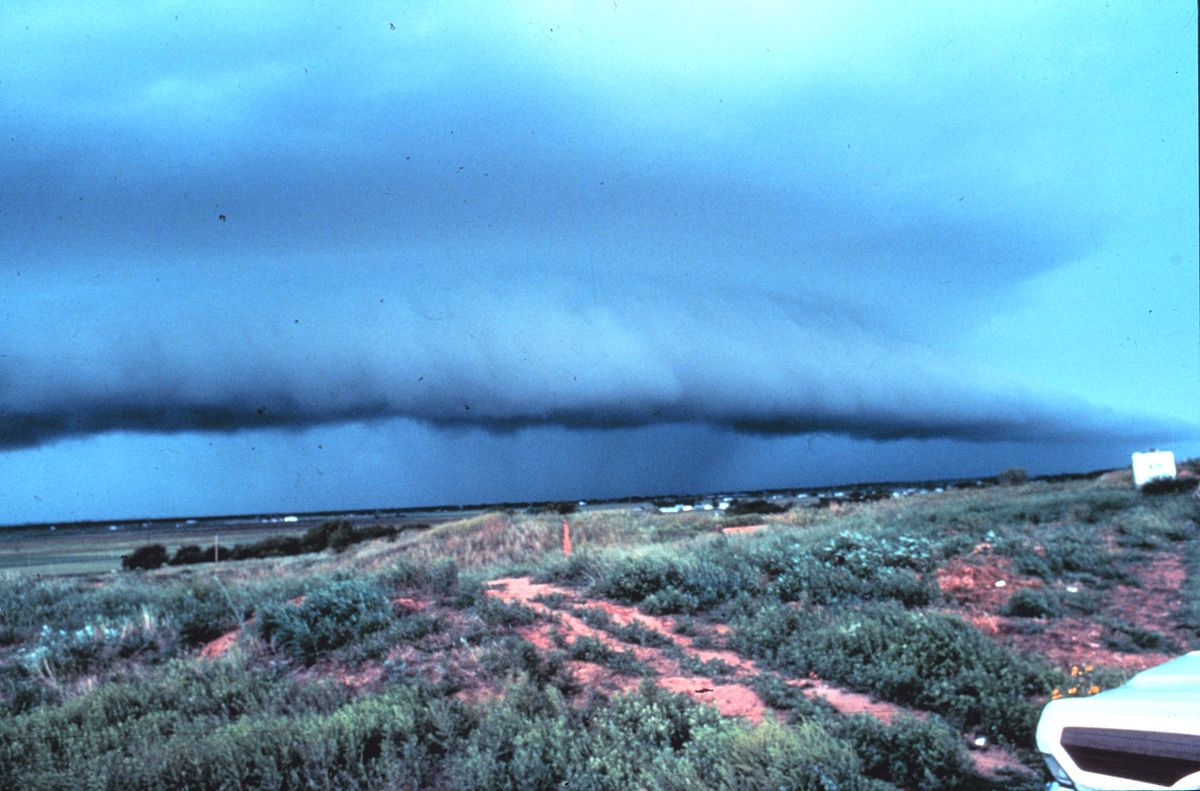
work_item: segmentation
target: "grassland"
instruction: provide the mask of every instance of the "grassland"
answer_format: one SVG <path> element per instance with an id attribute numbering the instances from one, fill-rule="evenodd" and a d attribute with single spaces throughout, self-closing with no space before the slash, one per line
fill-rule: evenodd
<path id="1" fill-rule="evenodd" d="M 96 575 L 40 576 L 9 572 L 0 578 L 0 788 L 780 788 L 825 789 L 1041 788 L 1042 776 L 1031 738 L 1037 712 L 1052 695 L 1086 695 L 1200 643 L 1200 507 L 1187 493 L 1144 497 L 1119 475 L 1062 483 L 1032 482 L 766 515 L 756 531 L 725 535 L 730 518 L 717 512 L 662 514 L 625 509 L 587 511 L 569 516 L 574 554 L 563 557 L 558 515 L 496 512 L 346 549 L 291 557 Z M 993 746 L 984 754 L 967 749 L 980 737 Z"/>

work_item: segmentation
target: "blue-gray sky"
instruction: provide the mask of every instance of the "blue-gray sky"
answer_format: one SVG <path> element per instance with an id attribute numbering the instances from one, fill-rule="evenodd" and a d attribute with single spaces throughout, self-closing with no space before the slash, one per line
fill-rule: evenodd
<path id="1" fill-rule="evenodd" d="M 1148 444 L 1200 454 L 1195 5 L 1189 2 L 1039 3 L 354 3 L 113 2 L 82 5 L 15 0 L 0 10 L 0 522 L 554 498 L 987 474 L 1018 464 L 1038 473 L 1115 466 Z"/>

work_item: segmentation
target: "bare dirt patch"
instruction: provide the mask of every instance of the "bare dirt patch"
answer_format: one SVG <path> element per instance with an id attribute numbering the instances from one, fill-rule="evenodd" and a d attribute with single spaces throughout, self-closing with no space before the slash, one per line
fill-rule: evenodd
<path id="1" fill-rule="evenodd" d="M 765 524 L 755 524 L 751 525 L 730 526 L 721 528 L 721 532 L 726 535 L 732 535 L 754 533 L 765 529 L 769 526 Z"/>
<path id="2" fill-rule="evenodd" d="M 1012 594 L 1024 588 L 1046 587 L 1044 581 L 1015 572 L 1010 558 L 993 554 L 990 544 L 983 543 L 966 556 L 951 558 L 937 573 L 938 586 L 953 612 L 986 635 L 1000 638 L 1022 651 L 1041 654 L 1062 668 L 1087 664 L 1118 668 L 1138 672 L 1171 659 L 1169 654 L 1146 652 L 1134 653 L 1110 649 L 1105 642 L 1106 629 L 1097 617 L 1104 616 L 1148 630 L 1170 634 L 1169 618 L 1182 604 L 1181 591 L 1186 572 L 1182 561 L 1171 552 L 1157 552 L 1130 566 L 1140 585 L 1118 585 L 1107 591 L 1089 590 L 1086 585 L 1054 586 L 1061 596 L 1098 595 L 1104 600 L 1097 615 L 1050 618 L 1024 618 L 1002 615 L 1002 610 Z"/>
<path id="3" fill-rule="evenodd" d="M 603 600 L 583 598 L 575 591 L 518 577 L 497 579 L 490 585 L 489 595 L 533 609 L 547 620 L 518 630 L 524 639 L 545 652 L 557 648 L 555 634 L 569 642 L 582 637 L 590 637 L 616 650 L 630 651 L 653 671 L 653 682 L 665 690 L 685 694 L 698 702 L 714 707 L 723 715 L 743 718 L 756 724 L 771 711 L 749 684 L 760 671 L 755 663 L 730 650 L 696 646 L 694 637 L 675 633 L 675 618 L 647 615 L 632 607 Z M 603 611 L 617 627 L 637 623 L 660 634 L 687 656 L 701 662 L 720 661 L 728 667 L 728 674 L 716 680 L 686 672 L 666 648 L 627 644 L 608 632 L 587 625 L 577 615 L 536 600 L 540 597 L 558 599 L 567 607 L 595 608 Z M 929 714 L 879 700 L 814 677 L 784 680 L 809 695 L 825 701 L 842 714 L 865 713 L 889 724 L 903 713 L 923 719 Z M 627 691 L 642 683 L 641 677 L 621 676 L 589 662 L 570 662 L 568 666 L 585 687 Z M 1004 771 L 1027 772 L 1018 759 L 994 746 L 985 751 L 970 752 L 979 772 L 990 777 Z M 703 634 L 709 642 L 728 633 L 728 627 L 713 627 Z"/>
<path id="4" fill-rule="evenodd" d="M 242 628 L 238 628 L 227 633 L 211 641 L 202 647 L 200 653 L 205 659 L 215 660 L 226 654 L 230 650 L 242 633 Z"/>
<path id="5" fill-rule="evenodd" d="M 937 582 L 943 596 L 965 610 L 980 610 L 986 612 L 998 612 L 1014 591 L 1029 587 L 1040 587 L 1045 584 L 1039 579 L 1025 576 L 1013 571 L 1011 558 L 992 554 L 990 544 L 979 544 L 969 555 L 951 558 L 937 572 Z"/>

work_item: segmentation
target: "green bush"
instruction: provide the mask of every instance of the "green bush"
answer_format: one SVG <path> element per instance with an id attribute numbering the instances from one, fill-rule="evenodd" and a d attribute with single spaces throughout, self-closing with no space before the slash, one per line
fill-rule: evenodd
<path id="1" fill-rule="evenodd" d="M 1010 596 L 1002 610 L 1003 615 L 1021 617 L 1059 617 L 1062 613 L 1062 604 L 1053 591 L 1045 588 L 1026 587 L 1017 591 Z"/>
<path id="2" fill-rule="evenodd" d="M 652 675 L 652 670 L 638 660 L 632 652 L 613 649 L 595 638 L 588 636 L 579 636 L 567 647 L 567 654 L 571 659 L 601 665 L 621 675 L 643 676 Z"/>
<path id="3" fill-rule="evenodd" d="M 853 744 L 855 753 L 863 763 L 863 772 L 869 776 L 887 781 L 897 786 L 925 791 L 962 788 L 973 775 L 973 765 L 959 734 L 937 718 L 924 719 L 903 715 L 888 725 L 871 716 L 862 714 L 839 719 L 835 733 Z"/>
<path id="4" fill-rule="evenodd" d="M 791 509 L 792 503 L 778 504 L 759 499 L 754 500 L 740 500 L 732 502 L 725 513 L 730 516 L 747 515 L 769 515 L 785 513 Z"/>
<path id="5" fill-rule="evenodd" d="M 930 541 L 902 535 L 895 536 L 842 530 L 826 541 L 810 547 L 792 538 L 769 539 L 761 542 L 751 550 L 751 558 L 764 572 L 775 577 L 769 591 L 783 601 L 805 601 L 815 604 L 827 604 L 850 600 L 895 600 L 907 607 L 922 606 L 933 602 L 938 594 L 935 581 L 930 573 L 936 564 L 937 553 Z"/>
<path id="6" fill-rule="evenodd" d="M 182 546 L 171 557 L 168 561 L 168 564 L 173 566 L 184 565 L 191 565 L 210 562 L 214 559 L 214 550 L 211 548 L 206 549 L 194 544 Z"/>
<path id="7" fill-rule="evenodd" d="M 1113 582 L 1137 582 L 1122 568 L 1117 556 L 1106 548 L 1102 537 L 1094 530 L 1064 527 L 1040 536 L 1041 553 L 1031 552 L 1027 541 L 1009 541 L 1004 543 L 1002 550 L 1013 558 L 1016 571 L 1052 582 L 1067 578 L 1086 579 L 1094 583 Z"/>
<path id="8" fill-rule="evenodd" d="M 595 593 L 621 601 L 638 604 L 647 612 L 655 614 L 688 613 L 711 608 L 726 601 L 740 591 L 756 588 L 758 576 L 732 553 L 723 551 L 723 545 L 708 544 L 685 556 L 654 554 L 630 557 L 609 567 L 596 587 Z"/>
<path id="9" fill-rule="evenodd" d="M 391 619 L 391 605 L 377 585 L 363 580 L 348 580 L 329 583 L 309 593 L 299 606 L 288 604 L 271 604 L 263 608 L 258 617 L 257 628 L 259 635 L 275 648 L 302 662 L 310 663 L 319 656 L 339 648 L 372 632 L 385 628 Z"/>
<path id="10" fill-rule="evenodd" d="M 135 549 L 128 555 L 122 556 L 122 567 L 127 570 L 150 570 L 159 568 L 168 561 L 168 553 L 165 547 L 160 544 L 143 545 Z"/>
<path id="11" fill-rule="evenodd" d="M 862 766 L 851 745 L 835 738 L 819 724 L 810 721 L 791 728 L 768 720 L 758 727 L 736 731 L 725 743 L 719 775 L 719 787 L 730 789 L 758 789 L 765 791 L 780 789 L 797 789 L 819 791 L 834 789 L 865 788 L 867 784 L 861 778 Z"/>
<path id="12" fill-rule="evenodd" d="M 448 596 L 463 592 L 458 569 L 454 562 L 449 559 L 429 564 L 418 564 L 400 559 L 393 562 L 378 577 L 380 584 L 387 588 L 407 591 L 435 596 Z M 475 585 L 461 605 L 471 606 L 485 599 L 481 586 Z"/>
<path id="13" fill-rule="evenodd" d="M 200 645 L 213 640 L 228 632 L 241 626 L 241 619 L 227 593 L 214 583 L 197 585 L 183 592 L 179 599 L 171 605 L 167 617 L 177 630 L 180 641 L 186 646 Z"/>
<path id="14" fill-rule="evenodd" d="M 141 654 L 152 656 L 162 650 L 167 641 L 160 627 L 159 619 L 148 610 L 143 610 L 141 617 L 118 620 L 100 617 L 76 629 L 57 629 L 44 625 L 34 645 L 24 650 L 20 655 L 21 662 L 29 672 L 44 676 L 54 682 L 64 678 L 102 671 L 110 666 L 115 660 Z"/>
<path id="15" fill-rule="evenodd" d="M 1038 711 L 1028 698 L 1049 693 L 1059 679 L 1049 666 L 994 643 L 959 619 L 942 613 L 910 611 L 891 605 L 865 606 L 823 613 L 805 612 L 786 606 L 768 606 L 738 621 L 731 643 L 738 651 L 761 658 L 796 677 L 812 673 L 895 702 L 940 713 L 961 728 L 980 729 L 989 736 L 1024 744 L 1035 723 Z"/>
<path id="16" fill-rule="evenodd" d="M 1168 478 L 1164 477 L 1149 481 L 1142 486 L 1140 490 L 1142 495 L 1147 496 L 1187 493 L 1193 492 L 1197 487 L 1199 481 L 1195 478 Z"/>
<path id="17" fill-rule="evenodd" d="M 58 688 L 44 683 L 39 677 L 19 663 L 0 665 L 0 718 L 24 713 L 45 704 L 57 702 L 61 696 Z"/>
<path id="18" fill-rule="evenodd" d="M 1179 646 L 1170 638 L 1158 632 L 1148 630 L 1115 618 L 1101 618 L 1100 622 L 1105 626 L 1104 642 L 1107 647 L 1113 650 L 1131 653 L 1151 652 L 1156 653 L 1173 653 L 1179 650 Z"/>

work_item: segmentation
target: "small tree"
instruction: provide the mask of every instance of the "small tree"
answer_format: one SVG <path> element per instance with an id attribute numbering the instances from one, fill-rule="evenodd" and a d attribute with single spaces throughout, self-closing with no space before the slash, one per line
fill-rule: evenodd
<path id="1" fill-rule="evenodd" d="M 1021 467 L 1012 467 L 1003 471 L 996 476 L 997 482 L 1002 485 L 1017 485 L 1027 482 L 1029 478 L 1027 470 Z"/>
<path id="2" fill-rule="evenodd" d="M 168 559 L 167 549 L 161 543 L 141 546 L 128 555 L 122 556 L 122 565 L 126 570 L 145 569 L 157 569 L 166 563 Z"/>

